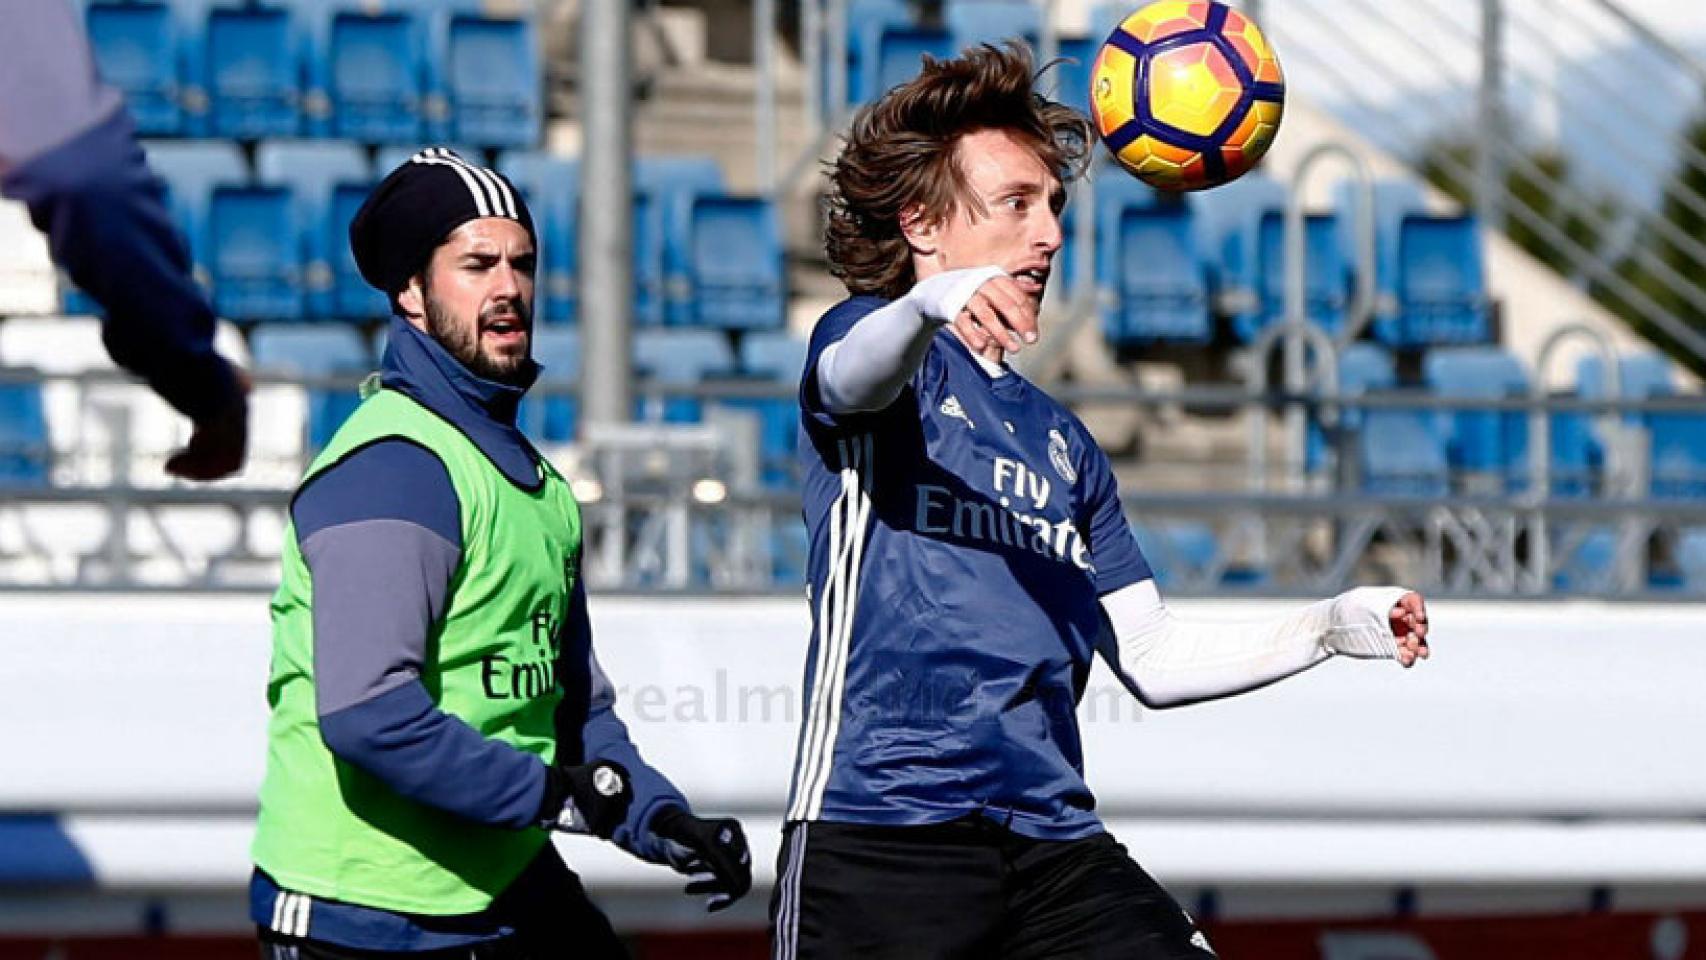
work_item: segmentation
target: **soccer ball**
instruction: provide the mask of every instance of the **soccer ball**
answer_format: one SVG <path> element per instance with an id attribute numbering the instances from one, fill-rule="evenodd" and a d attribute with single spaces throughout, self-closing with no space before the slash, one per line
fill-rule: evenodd
<path id="1" fill-rule="evenodd" d="M 1156 0 L 1125 18 L 1102 45 L 1092 68 L 1089 104 L 1096 130 L 1121 166 L 1153 187 L 1169 191 L 1198 190 L 1231 181 L 1252 168 L 1271 144 L 1281 119 L 1284 95 L 1283 75 L 1274 52 L 1255 25 L 1236 10 L 1213 0 Z"/>

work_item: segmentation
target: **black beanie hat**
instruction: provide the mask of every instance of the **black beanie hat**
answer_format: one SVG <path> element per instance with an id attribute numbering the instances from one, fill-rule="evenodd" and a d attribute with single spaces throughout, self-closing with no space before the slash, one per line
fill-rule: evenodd
<path id="1" fill-rule="evenodd" d="M 435 249 L 454 230 L 466 221 L 486 217 L 500 217 L 517 221 L 537 244 L 533 220 L 519 192 L 501 173 L 468 162 L 446 147 L 432 147 L 419 152 L 391 172 L 368 197 L 350 223 L 349 236 L 353 256 L 364 280 L 391 297 L 407 288 L 409 279 L 421 270 Z"/>

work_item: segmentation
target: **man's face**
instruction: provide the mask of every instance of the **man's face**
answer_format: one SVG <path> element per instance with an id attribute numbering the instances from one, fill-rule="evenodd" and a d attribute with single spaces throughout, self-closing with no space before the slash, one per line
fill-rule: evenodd
<path id="1" fill-rule="evenodd" d="M 505 383 L 516 383 L 530 356 L 536 258 L 535 248 L 524 226 L 505 218 L 481 218 L 461 224 L 435 251 L 420 279 L 399 299 L 412 315 L 409 320 L 437 340 L 454 357 L 477 376 Z"/>
<path id="2" fill-rule="evenodd" d="M 956 144 L 956 157 L 972 196 L 962 199 L 954 212 L 925 235 L 925 243 L 934 247 L 933 253 L 914 247 L 915 266 L 919 278 L 950 270 L 994 265 L 1005 269 L 1036 301 L 1041 301 L 1054 257 L 1064 240 L 1059 218 L 1066 197 L 1061 183 L 1026 142 L 1007 130 L 989 129 L 966 134 Z"/>

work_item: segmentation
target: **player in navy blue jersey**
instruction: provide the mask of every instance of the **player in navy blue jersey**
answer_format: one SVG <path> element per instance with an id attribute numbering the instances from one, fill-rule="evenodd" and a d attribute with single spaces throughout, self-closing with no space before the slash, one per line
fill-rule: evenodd
<path id="1" fill-rule="evenodd" d="M 1097 651 L 1140 701 L 1157 708 L 1238 694 L 1341 655 L 1413 663 L 1428 654 L 1423 598 L 1400 587 L 1359 588 L 1266 623 L 1193 623 L 1171 615 L 1125 518 L 1109 462 L 1077 417 L 1004 363 L 1038 339 L 1037 312 L 1060 242 L 1064 184 L 1082 169 L 1089 129 L 1080 115 L 1033 93 L 1033 63 L 1021 48 L 981 48 L 937 62 L 856 116 L 832 175 L 827 255 L 852 296 L 825 313 L 814 330 L 800 391 L 813 631 L 806 664 L 807 695 L 771 912 L 774 957 L 1202 958 L 1213 953 L 1188 916 L 1102 828 L 1084 774 L 1075 711 Z"/>

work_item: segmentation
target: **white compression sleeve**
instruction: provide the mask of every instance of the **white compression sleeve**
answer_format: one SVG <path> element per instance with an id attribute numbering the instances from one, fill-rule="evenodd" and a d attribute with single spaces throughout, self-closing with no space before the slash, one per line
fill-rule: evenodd
<path id="1" fill-rule="evenodd" d="M 994 266 L 944 272 L 917 283 L 909 293 L 860 319 L 842 339 L 826 348 L 817 361 L 817 380 L 821 397 L 828 411 L 837 415 L 880 410 L 892 403 L 918 368 L 938 327 L 953 321 L 979 287 L 1004 271 Z"/>
<path id="2" fill-rule="evenodd" d="M 1390 610 L 1407 591 L 1397 587 L 1361 587 L 1265 622 L 1186 622 L 1175 617 L 1162 600 L 1152 579 L 1106 594 L 1101 601 L 1112 630 L 1100 651 L 1124 685 L 1149 707 L 1164 707 L 1241 693 L 1298 673 L 1336 654 L 1365 658 L 1397 659 L 1397 642 L 1389 621 Z"/>

